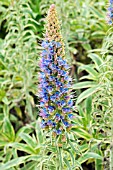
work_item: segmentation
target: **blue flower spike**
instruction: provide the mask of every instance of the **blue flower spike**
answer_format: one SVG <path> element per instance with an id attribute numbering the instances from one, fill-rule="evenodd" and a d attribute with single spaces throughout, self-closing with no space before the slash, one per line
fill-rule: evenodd
<path id="1" fill-rule="evenodd" d="M 74 118 L 72 114 L 72 110 L 73 102 L 71 98 L 70 90 L 71 84 L 71 79 L 69 75 L 69 67 L 64 57 L 64 47 L 60 32 L 59 25 L 56 13 L 55 7 L 53 4 L 50 8 L 47 18 L 48 23 L 46 32 L 46 36 L 45 41 L 42 42 L 43 51 L 42 52 L 41 56 L 40 69 L 41 71 L 39 77 L 40 84 L 39 87 L 40 107 L 40 112 L 39 116 L 42 118 L 41 127 L 44 129 L 48 129 L 48 130 L 53 132 L 56 136 L 64 135 L 64 133 L 70 129 L 72 125 L 70 121 Z M 53 13 L 55 17 L 53 17 Z M 54 27 L 51 26 L 54 25 Z"/>

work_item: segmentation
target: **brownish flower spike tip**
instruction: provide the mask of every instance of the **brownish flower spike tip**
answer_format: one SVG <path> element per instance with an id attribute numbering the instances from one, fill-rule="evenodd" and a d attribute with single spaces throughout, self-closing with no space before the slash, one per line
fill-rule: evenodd
<path id="1" fill-rule="evenodd" d="M 59 49 L 57 53 L 58 56 L 60 56 L 64 57 L 65 54 L 64 49 L 64 45 L 60 30 L 60 25 L 58 19 L 57 13 L 55 7 L 55 6 L 53 3 L 50 7 L 47 17 L 46 32 L 46 40 L 50 41 L 48 42 L 55 41 L 61 43 L 62 46 Z"/>

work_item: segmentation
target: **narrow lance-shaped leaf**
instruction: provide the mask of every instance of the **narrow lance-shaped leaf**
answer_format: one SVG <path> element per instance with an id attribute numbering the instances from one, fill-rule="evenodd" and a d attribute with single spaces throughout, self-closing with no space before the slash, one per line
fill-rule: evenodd
<path id="1" fill-rule="evenodd" d="M 81 82 L 77 83 L 72 86 L 73 89 L 80 89 L 84 88 L 93 87 L 96 85 L 97 85 L 97 83 L 92 81 L 84 81 L 86 82 Z"/>
<path id="2" fill-rule="evenodd" d="M 7 163 L 3 165 L 2 164 L 0 168 L 2 169 L 0 170 L 5 170 L 9 169 L 13 167 L 21 164 L 25 162 L 24 161 L 30 156 L 24 156 L 22 157 L 13 159 L 13 160 L 7 162 Z"/>
<path id="3" fill-rule="evenodd" d="M 88 53 L 88 57 L 90 57 L 93 61 L 95 64 L 97 70 L 100 71 L 100 67 L 102 66 L 103 62 L 103 61 L 98 55 L 94 53 L 90 53 L 89 55 Z"/>
<path id="4" fill-rule="evenodd" d="M 77 99 L 77 100 L 76 104 L 78 104 L 84 100 L 86 98 L 90 96 L 96 92 L 98 91 L 101 86 L 99 85 L 98 84 L 97 86 L 90 88 L 81 93 Z"/>
<path id="5" fill-rule="evenodd" d="M 79 158 L 78 160 L 80 163 L 81 164 L 85 162 L 89 159 L 91 158 L 98 159 L 102 160 L 103 157 L 96 153 L 92 152 L 88 152 L 86 153 Z"/>

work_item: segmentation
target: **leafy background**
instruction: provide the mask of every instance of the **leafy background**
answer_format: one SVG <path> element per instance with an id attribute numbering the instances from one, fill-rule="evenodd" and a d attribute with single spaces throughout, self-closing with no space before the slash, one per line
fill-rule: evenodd
<path id="1" fill-rule="evenodd" d="M 113 47 L 113 41 L 112 28 L 109 27 L 106 22 L 106 6 L 109 1 L 87 0 L 23 0 L 0 0 L 0 83 L 0 168 L 3 170 L 59 170 L 77 170 L 81 169 L 86 170 L 112 170 L 113 155 L 112 146 L 113 127 L 112 123 L 113 119 L 112 112 L 113 114 L 113 63 L 112 55 Z M 39 100 L 37 95 L 39 66 L 41 48 L 40 44 L 43 39 L 45 29 L 44 25 L 47 12 L 51 3 L 55 3 L 61 24 L 62 34 L 65 42 L 66 54 L 66 58 L 71 66 L 70 73 L 73 79 L 72 91 L 74 94 L 73 100 L 75 101 L 75 105 L 73 111 L 76 117 L 73 121 L 74 126 L 69 134 L 67 134 L 67 143 L 63 143 L 62 147 L 58 147 L 54 146 L 54 139 L 51 138 L 51 134 L 48 134 L 40 129 L 38 116 L 39 110 L 38 111 Z"/>

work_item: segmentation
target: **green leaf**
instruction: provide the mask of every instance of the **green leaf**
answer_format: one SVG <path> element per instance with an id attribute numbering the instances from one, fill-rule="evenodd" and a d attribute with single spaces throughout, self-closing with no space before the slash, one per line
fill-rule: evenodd
<path id="1" fill-rule="evenodd" d="M 79 79 L 81 80 L 85 80 L 83 79 L 87 80 L 86 79 L 95 81 L 95 77 L 93 77 L 89 74 L 90 75 L 83 76 Z"/>
<path id="2" fill-rule="evenodd" d="M 90 119 L 92 110 L 92 97 L 90 95 L 86 100 L 85 104 L 86 108 L 85 106 L 86 110 L 86 112 L 88 120 Z"/>
<path id="3" fill-rule="evenodd" d="M 2 145 L 2 147 L 7 145 L 9 142 L 8 142 L 1 140 L 0 141 L 0 148 Z"/>
<path id="4" fill-rule="evenodd" d="M 106 32 L 104 31 L 96 31 L 91 34 L 93 36 L 91 37 L 98 38 L 100 37 L 101 39 L 103 35 L 104 36 Z"/>
<path id="5" fill-rule="evenodd" d="M 22 170 L 35 170 L 37 165 L 37 162 L 31 161 L 33 162 L 29 162 L 22 168 L 20 169 Z"/>
<path id="6" fill-rule="evenodd" d="M 0 113 L 0 122 L 3 122 L 4 116 L 5 115 Z"/>
<path id="7" fill-rule="evenodd" d="M 103 61 L 98 55 L 94 53 L 90 53 L 89 55 L 88 53 L 88 57 L 90 57 L 93 61 L 95 64 L 97 70 L 100 71 L 100 67 L 102 66 L 103 62 Z"/>
<path id="8" fill-rule="evenodd" d="M 88 51 L 89 50 L 91 50 L 91 45 L 87 43 L 86 44 L 82 44 L 83 48 Z"/>
<path id="9" fill-rule="evenodd" d="M 77 99 L 77 100 L 76 104 L 78 104 L 84 100 L 86 98 L 90 96 L 96 92 L 98 91 L 101 86 L 99 85 L 98 84 L 97 86 L 90 88 L 81 93 Z"/>
<path id="10" fill-rule="evenodd" d="M 68 51 L 71 51 L 74 55 L 78 53 L 76 52 L 78 52 L 76 48 L 72 47 L 67 48 L 70 50 Z"/>
<path id="11" fill-rule="evenodd" d="M 70 150 L 66 149 L 65 149 L 70 155 L 72 161 L 72 165 L 73 167 L 75 163 L 75 159 L 73 154 Z"/>
<path id="12" fill-rule="evenodd" d="M 103 160 L 101 159 L 96 159 L 95 162 L 95 170 L 103 170 Z M 98 150 L 97 153 L 102 156 L 102 151 L 100 150 Z"/>
<path id="13" fill-rule="evenodd" d="M 30 147 L 35 148 L 37 145 L 36 141 L 34 141 L 32 137 L 29 135 L 25 133 L 21 133 L 20 136 Z"/>
<path id="14" fill-rule="evenodd" d="M 89 152 L 84 154 L 77 160 L 81 163 L 79 164 L 81 164 L 85 162 L 89 159 L 93 158 L 94 159 L 98 159 L 102 160 L 103 158 L 103 157 L 96 153 L 92 152 Z"/>
<path id="15" fill-rule="evenodd" d="M 105 16 L 101 13 L 103 12 L 98 10 L 94 7 L 92 6 L 90 6 L 89 10 L 90 8 L 91 12 L 93 12 L 93 14 L 97 17 L 101 19 L 104 19 Z"/>
<path id="16" fill-rule="evenodd" d="M 13 143 L 11 146 L 16 149 L 22 151 L 27 152 L 29 154 L 36 154 L 36 153 L 35 149 L 31 147 L 26 144 L 18 143 Z"/>
<path id="17" fill-rule="evenodd" d="M 83 129 L 79 126 L 73 126 L 72 131 L 78 136 L 83 138 L 84 139 L 88 140 L 92 139 L 92 135 L 87 132 L 87 131 Z"/>
<path id="18" fill-rule="evenodd" d="M 8 137 L 10 141 L 14 141 L 15 137 L 15 132 L 13 127 L 10 121 L 6 116 L 4 119 L 3 129 L 3 133 L 6 134 L 4 135 Z"/>
<path id="19" fill-rule="evenodd" d="M 84 81 L 86 82 L 81 82 L 77 83 L 72 86 L 73 89 L 80 89 L 85 88 L 92 87 L 98 84 L 92 81 Z"/>
<path id="20" fill-rule="evenodd" d="M 12 149 L 8 149 L 6 154 L 4 163 L 8 162 L 8 160 L 9 162 L 12 156 Z"/>
<path id="21" fill-rule="evenodd" d="M 88 150 L 89 145 L 87 144 L 83 144 L 79 147 L 81 152 L 81 153 Z"/>
<path id="22" fill-rule="evenodd" d="M 64 161 L 68 168 L 68 170 L 72 170 L 69 162 L 66 158 L 63 158 Z"/>
<path id="23" fill-rule="evenodd" d="M 42 144 L 44 140 L 44 135 L 40 127 L 39 122 L 37 122 L 36 125 L 36 136 L 39 144 Z"/>
<path id="24" fill-rule="evenodd" d="M 23 157 L 16 158 L 12 160 L 7 162 L 7 163 L 3 165 L 2 164 L 0 168 L 2 169 L 0 170 L 6 170 L 10 168 L 14 167 L 23 163 L 24 163 L 27 158 L 29 158 L 29 156 L 21 156 Z"/>
<path id="25" fill-rule="evenodd" d="M 23 132 L 28 134 L 32 132 L 34 130 L 28 126 L 25 126 L 21 128 L 17 131 L 15 141 L 19 142 L 19 141 L 23 140 L 20 138 L 20 134 L 23 133 Z"/>
<path id="26" fill-rule="evenodd" d="M 83 65 L 79 67 L 78 72 L 79 73 L 84 70 L 88 72 L 95 80 L 98 78 L 98 72 L 94 70 L 95 69 L 91 66 L 93 65 Z"/>
<path id="27" fill-rule="evenodd" d="M 26 101 L 26 109 L 30 116 L 33 121 L 34 119 L 32 108 L 31 102 L 30 102 L 28 98 Z"/>

